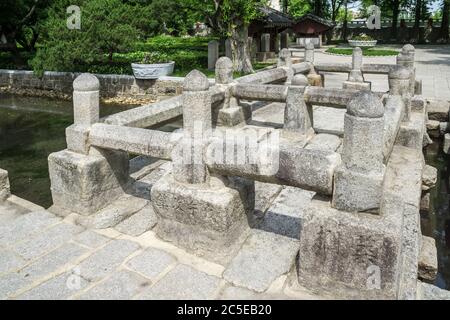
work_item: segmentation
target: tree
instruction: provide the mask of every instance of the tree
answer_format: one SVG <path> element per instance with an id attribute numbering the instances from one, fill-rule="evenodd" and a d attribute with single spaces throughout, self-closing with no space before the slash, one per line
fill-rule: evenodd
<path id="1" fill-rule="evenodd" d="M 114 52 L 126 52 L 133 48 L 136 41 L 142 33 L 142 28 L 148 24 L 145 15 L 145 10 L 138 4 L 125 3 L 120 0 L 58 0 L 53 3 L 48 12 L 48 18 L 42 26 L 45 36 L 43 36 L 35 58 L 30 62 L 35 70 L 39 75 L 45 70 L 54 70 L 58 71 L 73 70 L 75 65 L 101 61 L 112 63 Z M 68 16 L 65 9 L 71 5 L 78 5 L 81 9 L 81 29 L 69 29 L 66 24 Z"/>
<path id="2" fill-rule="evenodd" d="M 297 18 L 303 16 L 303 15 L 312 11 L 312 6 L 310 2 L 309 1 L 301 0 L 292 0 L 288 1 L 288 12 L 292 17 Z"/>
<path id="3" fill-rule="evenodd" d="M 446 42 L 450 41 L 449 40 L 449 24 L 450 4 L 450 0 L 443 0 L 442 9 L 442 20 L 441 24 L 440 37 Z"/>
<path id="4" fill-rule="evenodd" d="M 182 34 L 186 34 L 193 29 L 197 16 L 196 14 L 193 14 L 183 7 L 181 0 L 152 0 L 148 7 L 149 16 L 148 14 L 151 35 L 157 35 L 163 33 L 168 33 L 175 36 L 178 36 Z"/>
<path id="5" fill-rule="evenodd" d="M 0 49 L 8 51 L 12 53 L 14 61 L 18 68 L 21 68 L 25 64 L 19 50 L 18 44 L 27 51 L 33 51 L 39 35 L 38 30 L 38 24 L 46 15 L 46 10 L 49 4 L 49 0 L 2 0 L 0 3 L 0 12 L 5 13 L 0 15 L 0 36 L 3 40 L 0 44 Z"/>
<path id="6" fill-rule="evenodd" d="M 217 34 L 223 37 L 229 37 L 231 41 L 232 58 L 235 71 L 248 73 L 253 72 L 250 56 L 250 51 L 248 45 L 248 27 L 251 21 L 259 17 L 261 13 L 260 8 L 268 2 L 265 0 L 181 0 L 186 8 L 190 9 L 194 14 L 198 13 L 214 31 Z"/>

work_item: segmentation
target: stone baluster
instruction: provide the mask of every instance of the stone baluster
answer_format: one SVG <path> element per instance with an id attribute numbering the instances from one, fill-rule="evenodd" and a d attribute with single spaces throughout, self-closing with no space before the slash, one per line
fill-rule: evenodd
<path id="1" fill-rule="evenodd" d="M 404 116 L 403 121 L 409 121 L 411 112 L 411 93 L 410 88 L 411 74 L 412 70 L 404 66 L 400 66 L 395 68 L 390 71 L 388 76 L 389 86 L 389 96 L 402 96 L 405 104 Z"/>
<path id="2" fill-rule="evenodd" d="M 364 77 L 362 72 L 363 54 L 361 48 L 357 47 L 353 49 L 352 58 L 352 69 L 349 74 L 348 80 L 344 82 L 343 87 L 345 89 L 370 90 L 371 88 L 371 82 L 365 82 Z"/>
<path id="3" fill-rule="evenodd" d="M 219 57 L 219 42 L 215 40 L 213 40 L 208 43 L 208 70 L 214 70 L 216 63 Z"/>
<path id="4" fill-rule="evenodd" d="M 8 176 L 8 172 L 6 170 L 0 169 L 0 202 L 1 202 L 7 199 L 10 195 L 10 185 Z"/>
<path id="5" fill-rule="evenodd" d="M 210 85 L 208 79 L 204 74 L 197 70 L 193 70 L 186 76 L 183 86 L 184 91 L 182 99 L 183 109 L 183 138 L 174 150 L 173 159 L 174 178 L 179 182 L 194 184 L 204 183 L 208 181 L 209 175 L 207 168 L 204 162 L 204 151 L 207 138 L 211 136 L 212 125 L 211 106 L 211 94 L 209 90 Z"/>
<path id="6" fill-rule="evenodd" d="M 290 50 L 285 48 L 280 51 L 279 56 L 277 67 L 285 68 L 287 72 L 286 83 L 286 84 L 290 84 L 294 75 L 294 72 L 292 68 L 292 55 Z"/>
<path id="7" fill-rule="evenodd" d="M 379 213 L 385 169 L 383 162 L 383 140 L 384 118 L 384 108 L 383 104 L 379 98 L 369 91 L 361 91 L 352 98 L 347 107 L 347 111 L 344 122 L 344 133 L 342 157 L 342 163 L 335 173 L 334 181 L 333 206 L 337 209 L 350 212 L 368 212 Z"/>
<path id="8" fill-rule="evenodd" d="M 286 105 L 284 117 L 284 130 L 298 133 L 304 135 L 312 132 L 313 119 L 312 114 L 312 105 L 306 104 L 304 97 L 305 86 L 308 86 L 308 81 L 305 75 L 299 74 L 293 77 L 291 85 L 288 89 L 286 101 Z"/>
<path id="9" fill-rule="evenodd" d="M 397 57 L 397 65 L 406 67 L 407 68 L 411 71 L 409 88 L 411 97 L 412 96 L 414 96 L 416 92 L 416 74 L 414 65 L 415 59 L 415 48 L 411 44 L 407 44 L 403 46 L 402 50 L 398 56 Z M 418 88 L 418 91 L 421 91 L 421 88 Z"/>
<path id="10" fill-rule="evenodd" d="M 323 86 L 323 80 L 321 76 L 316 71 L 314 65 L 314 45 L 312 42 L 308 42 L 305 46 L 305 56 L 304 58 L 305 62 L 309 63 L 310 65 L 310 71 L 307 77 L 308 81 L 311 86 Z"/>

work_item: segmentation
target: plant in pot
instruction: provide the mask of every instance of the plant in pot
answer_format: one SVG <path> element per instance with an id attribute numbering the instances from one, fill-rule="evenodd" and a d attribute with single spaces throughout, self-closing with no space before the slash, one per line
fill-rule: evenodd
<path id="1" fill-rule="evenodd" d="M 173 74 L 175 63 L 174 61 L 170 61 L 166 55 L 159 54 L 153 53 L 146 53 L 143 58 L 139 63 L 133 63 L 131 64 L 134 75 L 136 79 L 140 79 L 144 80 L 151 79 L 157 79 L 162 76 L 165 76 Z"/>
<path id="2" fill-rule="evenodd" d="M 348 40 L 350 46 L 355 47 L 363 47 L 367 48 L 376 46 L 377 42 L 377 40 L 376 40 L 372 37 L 363 33 L 359 35 L 354 37 L 350 40 Z"/>

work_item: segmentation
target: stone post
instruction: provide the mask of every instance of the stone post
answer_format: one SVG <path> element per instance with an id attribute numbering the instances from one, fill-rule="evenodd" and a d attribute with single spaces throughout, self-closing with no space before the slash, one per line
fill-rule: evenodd
<path id="1" fill-rule="evenodd" d="M 287 72 L 287 75 L 286 84 L 290 84 L 293 76 L 294 76 L 294 72 L 292 68 L 292 55 L 290 51 L 290 50 L 285 48 L 280 51 L 277 66 L 280 68 L 285 68 Z"/>
<path id="2" fill-rule="evenodd" d="M 349 74 L 348 80 L 344 82 L 343 87 L 344 89 L 371 90 L 371 82 L 365 82 L 362 71 L 363 54 L 361 48 L 357 47 L 353 49 L 352 60 L 352 69 Z"/>
<path id="3" fill-rule="evenodd" d="M 175 148 L 173 156 L 173 171 L 175 180 L 179 182 L 195 184 L 206 183 L 209 177 L 209 173 L 205 164 L 203 155 L 206 141 L 205 140 L 211 136 L 212 122 L 211 109 L 211 94 L 209 91 L 209 80 L 205 75 L 197 70 L 192 70 L 186 77 L 184 81 L 182 102 L 183 106 L 183 137 L 180 144 Z"/>
<path id="4" fill-rule="evenodd" d="M 288 48 L 288 40 L 289 34 L 286 32 L 282 32 L 280 36 L 281 36 L 280 45 L 281 45 L 281 49 Z"/>
<path id="5" fill-rule="evenodd" d="M 250 108 L 239 105 L 239 101 L 232 94 L 232 89 L 235 83 L 233 77 L 233 63 L 228 57 L 222 57 L 217 61 L 216 68 L 216 86 L 222 87 L 225 93 L 225 96 L 222 108 L 219 111 L 217 124 L 221 126 L 232 127 L 244 122 L 251 117 L 251 112 Z"/>
<path id="6" fill-rule="evenodd" d="M 0 202 L 5 201 L 10 195 L 10 185 L 8 176 L 8 172 L 6 170 L 0 169 Z"/>
<path id="7" fill-rule="evenodd" d="M 405 44 L 407 45 L 404 45 L 401 52 L 397 57 L 397 65 L 406 67 L 407 68 L 411 71 L 410 78 L 410 86 L 409 84 L 410 95 L 413 96 L 415 95 L 416 85 L 416 73 L 414 65 L 415 59 L 415 47 L 409 44 Z"/>
<path id="8" fill-rule="evenodd" d="M 411 112 L 411 97 L 410 92 L 411 69 L 402 66 L 398 66 L 390 71 L 388 76 L 389 86 L 389 96 L 402 96 L 405 104 L 405 109 L 403 121 L 409 121 Z"/>
<path id="9" fill-rule="evenodd" d="M 73 212 L 83 215 L 90 215 L 102 209 L 122 195 L 129 181 L 129 163 L 128 154 L 124 152 L 103 150 L 90 147 L 89 142 L 90 127 L 99 121 L 99 93 L 100 87 L 98 79 L 93 74 L 83 74 L 76 78 L 73 84 L 74 90 L 73 94 L 74 110 L 74 124 L 66 129 L 67 150 L 49 154 L 49 169 L 53 202 L 55 206 L 67 212 Z"/>
<path id="10" fill-rule="evenodd" d="M 342 157 L 342 165 L 336 170 L 334 181 L 333 205 L 336 209 L 351 212 L 368 212 L 379 213 L 385 169 L 383 161 L 384 105 L 371 91 L 360 91 L 349 102 L 344 122 L 344 135 Z"/>
<path id="11" fill-rule="evenodd" d="M 262 34 L 261 41 L 261 52 L 270 52 L 270 38 L 271 40 L 270 34 Z"/>
<path id="12" fill-rule="evenodd" d="M 309 63 L 310 65 L 310 71 L 307 77 L 308 79 L 309 85 L 314 86 L 323 86 L 323 84 L 322 77 L 318 74 L 317 73 L 314 66 L 314 45 L 312 42 L 308 42 L 305 46 L 305 54 L 304 58 L 305 62 Z"/>
<path id="13" fill-rule="evenodd" d="M 211 94 L 207 77 L 195 69 L 185 78 L 183 98 L 183 120 L 184 124 L 183 137 L 172 153 L 173 168 L 172 173 L 164 176 L 151 188 L 151 197 L 154 210 L 158 217 L 158 222 L 156 232 L 160 238 L 172 242 L 194 253 L 216 261 L 220 261 L 241 245 L 244 238 L 242 236 L 248 229 L 247 215 L 254 210 L 254 183 L 241 179 L 216 176 L 209 176 L 204 157 L 206 149 L 212 138 L 211 131 Z M 229 58 L 224 57 L 218 60 L 217 78 L 222 86 L 231 81 L 231 62 Z"/>
<path id="14" fill-rule="evenodd" d="M 219 57 L 219 42 L 215 40 L 213 40 L 208 43 L 208 70 L 214 70 L 215 66 L 216 63 Z"/>
<path id="15" fill-rule="evenodd" d="M 286 101 L 286 105 L 284 117 L 284 130 L 290 132 L 294 132 L 302 135 L 306 135 L 312 132 L 313 117 L 312 116 L 312 106 L 305 103 L 304 96 L 305 86 L 308 86 L 308 80 L 304 75 L 298 74 L 293 77 L 291 86 L 289 86 Z"/>
<path id="16" fill-rule="evenodd" d="M 231 59 L 232 59 L 232 52 L 231 45 L 231 41 L 230 39 L 226 39 L 225 42 L 225 56 Z"/>

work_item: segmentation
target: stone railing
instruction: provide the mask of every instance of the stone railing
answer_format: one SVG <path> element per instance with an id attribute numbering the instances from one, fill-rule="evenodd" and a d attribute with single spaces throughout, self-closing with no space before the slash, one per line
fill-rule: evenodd
<path id="1" fill-rule="evenodd" d="M 311 246 L 320 246 L 319 230 L 326 232 L 339 243 L 336 261 L 345 265 L 350 258 L 362 271 L 367 259 L 382 268 L 387 284 L 374 296 L 391 297 L 396 294 L 402 262 L 403 201 L 391 201 L 393 175 L 387 176 L 400 157 L 397 146 L 403 146 L 420 153 L 424 134 L 424 101 L 415 96 L 414 53 L 406 46 L 399 56 L 397 65 L 389 67 L 389 94 L 374 94 L 362 76 L 362 51 L 355 49 L 348 79 L 341 90 L 322 88 L 323 80 L 314 64 L 314 49 L 306 46 L 305 63 L 292 64 L 289 50 L 281 50 L 278 68 L 233 80 L 231 60 L 225 57 L 216 62 L 216 85 L 211 87 L 207 77 L 195 69 L 184 80 L 182 96 L 105 118 L 102 124 L 99 117 L 99 80 L 94 75 L 83 74 L 74 81 L 74 124 L 66 130 L 67 150 L 49 155 L 49 169 L 55 206 L 85 216 L 94 214 L 126 192 L 130 182 L 128 152 L 172 161 L 172 170 L 151 187 L 151 202 L 158 217 L 157 236 L 206 257 L 231 251 L 242 244 L 242 236 L 249 227 L 248 218 L 254 212 L 254 180 L 312 190 L 330 203 L 322 216 L 322 209 L 306 217 L 301 237 L 300 258 L 315 263 L 324 257 L 320 255 L 324 249 L 312 252 Z M 312 105 L 346 108 L 341 151 L 307 147 L 316 136 Z M 243 101 L 285 102 L 283 129 L 243 126 L 253 111 Z M 324 276 L 330 282 L 320 286 L 331 287 L 341 281 L 341 276 L 323 264 L 320 272 L 315 267 L 310 270 L 307 263 L 299 269 L 299 279 L 311 284 L 310 278 Z M 146 128 L 179 115 L 183 115 L 183 131 L 168 133 Z M 356 277 L 346 286 L 366 292 Z M 332 221 L 344 219 L 337 230 L 327 226 Z M 358 241 L 369 234 L 378 242 Z M 351 258 L 358 251 L 365 258 Z M 385 250 L 376 256 L 371 250 Z M 422 161 L 417 163 L 417 171 L 421 170 Z"/>

